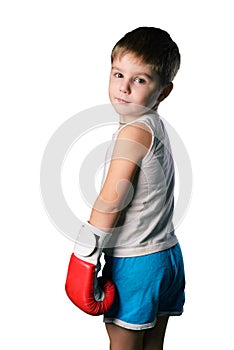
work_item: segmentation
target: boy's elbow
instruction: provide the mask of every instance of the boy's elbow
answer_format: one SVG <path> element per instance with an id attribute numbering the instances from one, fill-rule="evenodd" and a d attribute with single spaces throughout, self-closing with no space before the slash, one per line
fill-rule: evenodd
<path id="1" fill-rule="evenodd" d="M 110 214 L 119 213 L 122 209 L 123 211 L 123 206 L 121 202 L 117 200 L 111 201 L 109 201 L 98 198 L 95 203 L 93 209 L 104 214 Z"/>

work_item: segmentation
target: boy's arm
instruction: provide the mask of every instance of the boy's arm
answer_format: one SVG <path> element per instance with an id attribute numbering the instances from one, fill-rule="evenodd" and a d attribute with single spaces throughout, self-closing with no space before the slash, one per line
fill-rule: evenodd
<path id="1" fill-rule="evenodd" d="M 85 312 L 92 315 L 99 315 L 105 313 L 112 306 L 115 296 L 115 286 L 112 282 L 101 277 L 97 278 L 98 271 L 100 270 L 100 258 L 103 250 L 111 236 L 111 228 L 115 226 L 119 214 L 126 204 L 126 197 L 131 187 L 131 182 L 142 159 L 147 152 L 151 144 L 151 134 L 145 128 L 135 125 L 125 127 L 120 131 L 115 146 L 110 166 L 107 177 L 101 192 L 96 201 L 92 211 L 89 223 L 84 223 L 79 231 L 73 254 L 71 256 L 67 274 L 66 284 L 65 288 L 68 296 L 75 305 Z"/>
<path id="2" fill-rule="evenodd" d="M 130 203 L 129 194 L 132 199 L 132 185 L 131 185 L 137 170 L 141 163 L 142 158 L 147 154 L 152 142 L 152 134 L 149 128 L 144 124 L 137 122 L 136 123 L 126 126 L 120 131 L 117 139 L 115 145 L 107 176 L 101 191 L 94 204 L 89 221 L 93 225 L 103 230 L 108 231 L 114 227 L 122 210 Z"/>

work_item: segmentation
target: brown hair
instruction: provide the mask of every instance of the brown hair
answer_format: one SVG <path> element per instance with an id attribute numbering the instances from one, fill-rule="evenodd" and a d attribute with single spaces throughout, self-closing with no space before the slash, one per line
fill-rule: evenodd
<path id="1" fill-rule="evenodd" d="M 161 29 L 153 27 L 139 27 L 130 32 L 127 33 L 117 42 L 112 51 L 111 58 L 112 63 L 116 57 L 121 56 L 127 53 L 132 53 L 146 64 L 150 64 L 153 70 L 159 75 L 161 84 L 163 86 L 167 84 L 173 80 L 180 66 L 180 55 L 178 47 L 167 32 Z"/>

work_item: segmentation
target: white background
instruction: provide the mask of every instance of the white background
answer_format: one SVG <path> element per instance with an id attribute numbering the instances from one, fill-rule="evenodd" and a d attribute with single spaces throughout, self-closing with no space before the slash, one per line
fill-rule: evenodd
<path id="1" fill-rule="evenodd" d="M 233 21 L 231 1 L 117 1 L 55 1 L 49 0 L 31 1 L 10 1 L 1 2 L 0 14 L 1 52 L 0 56 L 1 162 L 1 241 L 0 248 L 1 270 L 1 296 L 0 300 L 1 334 L 0 342 L 3 349 L 108 349 L 108 341 L 101 317 L 92 317 L 82 313 L 67 299 L 64 289 L 67 265 L 74 244 L 58 232 L 44 210 L 40 194 L 40 162 L 47 143 L 54 132 L 64 121 L 84 109 L 108 102 L 107 88 L 110 63 L 110 52 L 116 41 L 128 31 L 143 25 L 160 27 L 168 31 L 179 46 L 182 56 L 182 67 L 175 80 L 175 90 L 159 109 L 160 114 L 170 122 L 181 136 L 189 153 L 193 168 L 193 196 L 187 215 L 177 231 L 183 249 L 187 276 L 187 299 L 184 316 L 170 320 L 164 349 L 234 349 L 231 320 L 233 311 L 233 205 L 233 151 L 231 122 L 233 117 Z"/>

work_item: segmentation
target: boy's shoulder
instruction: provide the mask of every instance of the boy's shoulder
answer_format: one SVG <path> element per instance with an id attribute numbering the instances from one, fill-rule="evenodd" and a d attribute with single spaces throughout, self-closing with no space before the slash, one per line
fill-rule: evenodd
<path id="1" fill-rule="evenodd" d="M 134 142 L 139 143 L 143 145 L 148 149 L 150 146 L 152 142 L 152 131 L 147 124 L 146 124 L 141 121 L 137 120 L 128 124 L 127 124 L 119 130 L 118 135 L 118 140 L 125 139 L 123 140 L 128 140 Z"/>

